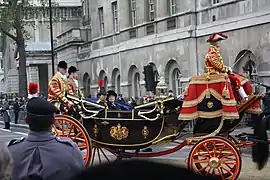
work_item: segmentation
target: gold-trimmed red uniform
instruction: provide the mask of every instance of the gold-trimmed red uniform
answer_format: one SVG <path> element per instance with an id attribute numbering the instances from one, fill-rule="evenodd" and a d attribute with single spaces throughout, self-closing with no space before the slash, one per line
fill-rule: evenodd
<path id="1" fill-rule="evenodd" d="M 65 96 L 68 90 L 67 80 L 62 78 L 62 77 L 60 72 L 57 72 L 52 78 L 49 82 L 48 99 L 48 101 L 55 105 L 59 110 L 62 103 L 67 104 L 68 102 L 68 100 Z"/>
<path id="2" fill-rule="evenodd" d="M 216 46 L 212 45 L 211 44 L 208 50 L 207 54 L 205 58 L 205 69 L 206 73 L 210 75 L 211 74 L 227 73 L 228 71 L 227 67 L 224 64 L 218 48 Z"/>
<path id="3" fill-rule="evenodd" d="M 223 60 L 220 54 L 219 50 L 216 46 L 212 45 L 209 46 L 208 52 L 205 58 L 205 70 L 209 78 L 209 75 L 214 74 L 224 73 L 228 73 L 228 68 L 224 65 Z M 241 84 L 241 83 L 239 78 L 240 77 L 234 74 L 229 74 L 229 78 L 234 88 L 237 90 L 240 88 Z"/>

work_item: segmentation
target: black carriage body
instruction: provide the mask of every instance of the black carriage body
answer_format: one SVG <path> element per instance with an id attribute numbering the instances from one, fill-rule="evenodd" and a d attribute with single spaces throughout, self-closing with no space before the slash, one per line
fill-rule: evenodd
<path id="1" fill-rule="evenodd" d="M 105 119 L 90 119 L 84 120 L 83 124 L 87 130 L 91 139 L 95 142 L 102 145 L 112 147 L 118 148 L 120 147 L 126 149 L 136 149 L 146 147 L 150 145 L 158 138 L 162 131 L 164 124 L 163 118 L 160 118 L 154 121 L 147 121 L 143 119 L 120 119 L 108 117 Z"/>
<path id="2" fill-rule="evenodd" d="M 93 107 L 92 105 L 87 107 L 85 104 L 83 108 L 85 115 L 83 119 L 83 124 L 87 131 L 92 141 L 103 146 L 112 148 L 117 149 L 139 149 L 150 146 L 161 138 L 168 136 L 176 135 L 179 131 L 179 123 L 178 118 L 179 112 L 177 108 L 181 106 L 181 102 L 172 98 L 161 102 L 154 101 L 150 103 L 135 107 L 132 111 L 124 110 L 112 110 L 104 108 Z M 91 114 L 88 110 L 98 110 L 98 114 L 89 118 Z M 164 130 L 167 127 L 169 127 L 171 131 L 165 135 L 163 135 Z"/>

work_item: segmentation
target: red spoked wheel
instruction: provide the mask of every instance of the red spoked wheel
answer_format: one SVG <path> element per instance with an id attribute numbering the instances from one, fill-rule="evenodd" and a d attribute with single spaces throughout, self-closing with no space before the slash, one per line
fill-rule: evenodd
<path id="1" fill-rule="evenodd" d="M 111 163 L 116 161 L 117 159 L 118 161 L 118 156 L 116 152 L 112 150 L 104 148 L 99 145 L 95 143 L 93 143 L 93 145 L 92 152 L 93 152 L 90 165 L 92 166 L 99 165 L 105 163 Z"/>
<path id="2" fill-rule="evenodd" d="M 220 137 L 209 137 L 211 138 L 206 138 L 202 140 L 195 144 L 191 151 L 189 155 L 188 162 L 188 168 L 196 172 L 205 176 L 214 176 L 220 179 L 228 179 L 235 180 L 239 176 L 241 169 L 242 161 L 239 152 L 235 146 L 228 140 L 224 138 Z"/>
<path id="3" fill-rule="evenodd" d="M 55 136 L 63 137 L 67 137 L 71 139 L 77 144 L 83 155 L 84 160 L 86 165 L 87 167 L 90 163 L 91 159 L 92 147 L 91 143 L 90 138 L 86 130 L 80 122 L 72 117 L 64 115 L 56 115 L 55 118 L 55 124 L 54 124 L 52 129 L 54 133 Z"/>

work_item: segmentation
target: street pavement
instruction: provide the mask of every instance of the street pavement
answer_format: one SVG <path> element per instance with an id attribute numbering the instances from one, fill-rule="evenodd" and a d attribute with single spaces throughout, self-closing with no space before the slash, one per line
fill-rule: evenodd
<path id="1" fill-rule="evenodd" d="M 261 171 L 257 171 L 255 164 L 252 162 L 249 147 L 248 149 L 243 151 L 242 158 L 242 169 L 241 174 L 239 178 L 241 180 L 252 179 L 253 180 L 262 179 L 260 180 L 266 179 L 270 179 L 270 161 L 269 159 L 269 164 Z M 148 158 L 148 160 L 151 160 L 163 163 L 176 165 L 177 166 L 186 166 L 185 162 L 191 148 L 192 147 L 186 147 L 181 150 L 176 152 L 175 153 L 160 157 L 152 158 Z M 26 136 L 29 130 L 24 126 L 19 127 L 15 127 L 14 125 L 11 126 L 11 130 L 7 130 L 3 129 L 3 124 L 0 123 L 0 143 L 3 143 L 8 144 L 9 141 L 13 139 L 18 139 Z M 172 148 L 175 144 L 169 144 L 159 147 L 154 147 L 153 150 L 155 152 L 164 150 Z M 235 130 L 235 134 L 243 132 L 247 132 L 252 131 L 250 128 L 242 128 L 244 129 L 239 129 Z M 109 159 L 113 160 L 115 159 L 114 155 L 113 155 L 108 152 L 104 152 L 108 155 Z M 102 158 L 102 162 L 106 162 L 106 158 Z M 95 162 L 96 165 L 99 162 Z"/>

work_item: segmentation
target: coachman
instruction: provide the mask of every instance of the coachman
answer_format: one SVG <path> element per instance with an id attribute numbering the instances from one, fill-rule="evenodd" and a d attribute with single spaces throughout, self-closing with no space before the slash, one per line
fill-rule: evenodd
<path id="1" fill-rule="evenodd" d="M 66 74 L 67 68 L 67 63 L 64 61 L 60 61 L 57 66 L 57 69 L 58 71 L 52 78 L 49 82 L 49 88 L 48 93 L 49 91 L 48 97 L 48 101 L 55 105 L 56 108 L 61 112 L 66 112 L 68 111 L 67 107 L 69 108 L 74 104 L 66 98 L 66 94 L 68 93 L 68 86 Z"/>
<path id="2" fill-rule="evenodd" d="M 208 38 L 207 42 L 211 43 L 205 58 L 205 72 L 206 72 L 208 76 L 207 76 L 209 79 L 209 75 L 223 73 L 227 73 L 229 74 L 229 78 L 231 82 L 235 89 L 236 89 L 243 100 L 246 101 L 248 97 L 246 93 L 241 85 L 241 82 L 238 76 L 232 73 L 232 69 L 231 68 L 224 65 L 223 60 L 220 54 L 220 43 L 222 40 L 226 40 L 228 37 L 228 36 L 222 33 L 214 33 Z"/>
<path id="3" fill-rule="evenodd" d="M 68 80 L 67 78 L 68 86 L 68 94 L 75 97 L 79 98 L 83 98 L 83 96 L 80 90 L 79 91 L 78 79 L 77 81 L 78 77 L 78 73 L 77 72 L 79 71 L 76 67 L 72 66 L 70 66 L 68 70 Z"/>

